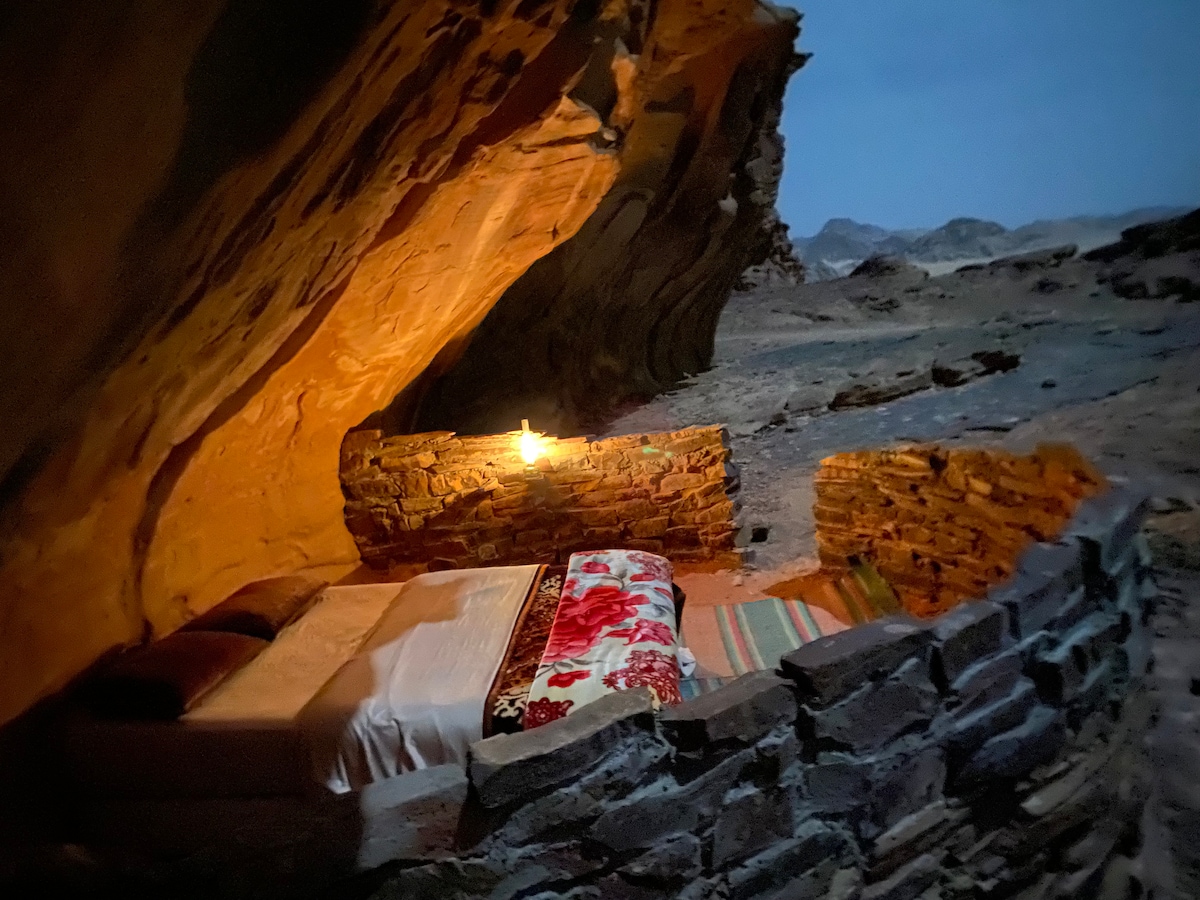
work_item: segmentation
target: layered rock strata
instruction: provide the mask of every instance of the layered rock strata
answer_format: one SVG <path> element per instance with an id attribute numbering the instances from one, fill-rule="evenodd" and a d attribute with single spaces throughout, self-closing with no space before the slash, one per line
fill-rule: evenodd
<path id="1" fill-rule="evenodd" d="M 730 212 L 779 94 L 792 52 L 796 17 L 752 0 L 421 2 L 296 3 L 281 12 L 238 0 L 124 5 L 105 16 L 83 0 L 53 5 L 19 0 L 5 21 L 3 70 L 18 80 L 3 102 L 0 197 L 11 250 L 0 263 L 0 291 L 17 345 L 3 359 L 5 505 L 0 583 L 0 723 L 56 689 L 108 648 L 169 631 L 251 580 L 306 568 L 333 575 L 357 564 L 357 549 L 343 522 L 338 460 L 343 436 L 466 338 L 529 266 L 569 239 L 606 203 L 594 231 L 626 235 L 614 244 L 589 239 L 582 255 L 593 267 L 571 282 L 631 276 L 657 245 L 663 231 L 625 227 L 650 202 L 685 211 L 700 264 L 656 272 L 656 290 L 639 292 L 639 316 L 664 323 L 695 318 L 680 296 L 705 298 L 700 317 L 714 320 L 727 268 L 744 268 L 744 245 L 728 235 L 752 227 L 758 214 Z M 657 337 L 689 330 L 623 330 L 622 339 L 657 357 L 700 359 L 704 348 Z M 583 368 L 606 366 L 599 342 L 578 361 Z M 613 295 L 601 292 L 588 301 L 600 312 Z M 627 309 L 616 302 L 603 314 L 618 322 Z M 497 338 L 515 344 L 521 328 Z"/>
<path id="2" fill-rule="evenodd" d="M 1150 652 L 1149 614 L 1157 593 L 1138 528 L 1148 506 L 1138 494 L 1116 488 L 1084 502 L 1058 543 L 1030 548 L 1012 579 L 989 597 L 925 623 L 906 617 L 885 619 L 807 644 L 781 659 L 781 672 L 758 672 L 656 715 L 646 689 L 617 693 L 537 730 L 487 739 L 472 746 L 469 772 L 447 766 L 382 783 L 342 803 L 362 812 L 356 856 L 330 858 L 340 827 L 332 805 L 311 804 L 293 843 L 281 839 L 280 822 L 294 821 L 303 804 L 268 806 L 244 818 L 243 835 L 261 835 L 212 853 L 213 872 L 187 868 L 188 886 L 269 879 L 274 891 L 310 887 L 334 870 L 394 863 L 370 888 L 371 896 L 483 898 L 519 889 L 530 896 L 731 898 L 838 897 L 871 900 L 919 897 L 1138 897 L 1139 816 L 1149 790 L 1143 738 L 1153 711 L 1142 688 Z M 174 847 L 185 821 L 152 831 L 141 818 L 144 837 Z M 1047 590 L 1045 558 L 1054 555 L 1060 578 Z M 404 822 L 389 844 L 378 826 L 388 820 Z M 118 832 L 110 818 L 103 833 L 110 841 Z M 299 868 L 279 873 L 280 857 Z"/>
<path id="3" fill-rule="evenodd" d="M 1081 500 L 1102 490 L 1107 480 L 1073 448 L 1047 444 L 1028 457 L 987 449 L 946 449 L 933 445 L 892 450 L 843 453 L 824 459 L 816 475 L 815 524 L 821 565 L 835 572 L 848 572 L 853 558 L 871 562 L 893 587 L 905 610 L 923 619 L 946 611 L 966 599 L 979 596 L 1014 573 L 1020 553 L 1037 541 L 1052 541 L 1072 515 Z"/>
<path id="4" fill-rule="evenodd" d="M 791 18 L 765 4 L 759 11 L 765 34 L 739 33 L 706 52 L 696 52 L 694 31 L 686 36 L 690 59 L 662 81 L 622 140 L 629 161 L 595 213 L 575 238 L 537 262 L 501 298 L 461 352 L 438 362 L 443 375 L 421 392 L 401 399 L 397 423 L 407 430 L 449 429 L 473 434 L 501 431 L 516 417 L 529 416 L 561 434 L 595 427 L 625 400 L 649 397 L 710 365 L 719 313 L 746 268 L 766 260 L 785 231 L 773 207 L 784 160 L 782 139 L 777 130 L 785 82 L 807 57 L 779 52 L 795 33 Z"/>
<path id="5" fill-rule="evenodd" d="M 351 432 L 342 448 L 342 482 L 347 497 L 346 520 L 364 561 L 377 567 L 436 560 L 461 567 L 539 562 L 566 562 L 571 552 L 609 548 L 644 550 L 682 561 L 716 560 L 737 566 L 741 559 L 734 551 L 737 480 L 723 428 L 709 427 L 662 434 L 635 435 L 591 441 L 581 438 L 543 441 L 543 455 L 532 468 L 521 459 L 518 433 L 469 438 L 446 432 L 382 438 L 378 431 Z"/>

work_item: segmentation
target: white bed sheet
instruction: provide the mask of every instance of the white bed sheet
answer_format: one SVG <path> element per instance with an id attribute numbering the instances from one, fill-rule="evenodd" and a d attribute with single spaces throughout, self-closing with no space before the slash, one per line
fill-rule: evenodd
<path id="1" fill-rule="evenodd" d="M 358 789 L 371 782 L 413 770 L 448 763 L 466 765 L 468 746 L 481 738 L 487 696 L 500 667 L 520 610 L 539 567 L 531 565 L 441 572 L 417 576 L 405 584 L 359 652 L 326 683 L 300 715 L 316 779 L 337 793 Z"/>

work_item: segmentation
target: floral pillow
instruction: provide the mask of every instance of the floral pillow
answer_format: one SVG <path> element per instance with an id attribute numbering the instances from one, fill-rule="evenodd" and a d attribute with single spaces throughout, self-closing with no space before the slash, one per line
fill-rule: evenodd
<path id="1" fill-rule="evenodd" d="M 661 704 L 680 703 L 678 640 L 671 565 L 668 560 L 648 552 L 615 550 L 573 554 L 550 636 L 529 695 L 523 722 L 526 729 L 560 718 L 602 696 L 627 687 L 649 686 Z"/>

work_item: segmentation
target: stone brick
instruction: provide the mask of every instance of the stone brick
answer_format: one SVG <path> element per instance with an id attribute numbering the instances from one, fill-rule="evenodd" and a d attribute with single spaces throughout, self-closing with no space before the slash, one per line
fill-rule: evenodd
<path id="1" fill-rule="evenodd" d="M 664 546 L 668 548 L 688 548 L 699 547 L 701 543 L 700 535 L 694 527 L 680 526 L 667 529 L 664 540 Z"/>
<path id="2" fill-rule="evenodd" d="M 1019 726 L 989 739 L 970 758 L 956 777 L 956 784 L 968 786 L 997 779 L 1016 779 L 1025 775 L 1035 767 L 1052 759 L 1062 747 L 1066 738 L 1066 728 L 1061 712 L 1045 706 L 1037 706 Z"/>
<path id="3" fill-rule="evenodd" d="M 592 490 L 577 497 L 574 502 L 580 508 L 585 508 L 613 506 L 617 503 L 617 492 L 613 491 L 596 490 Z"/>
<path id="4" fill-rule="evenodd" d="M 585 527 L 608 527 L 620 525 L 620 517 L 616 508 L 606 507 L 608 508 L 584 509 L 570 509 L 570 515 L 573 521 L 577 522 Z"/>
<path id="5" fill-rule="evenodd" d="M 626 540 L 625 545 L 627 549 L 643 551 L 662 555 L 665 549 L 661 540 L 645 539 Z"/>
<path id="6" fill-rule="evenodd" d="M 781 665 L 784 674 L 796 681 L 811 704 L 821 706 L 835 702 L 861 686 L 866 680 L 888 674 L 908 659 L 926 659 L 932 634 L 915 620 L 902 615 L 882 619 L 833 635 L 824 637 L 803 646 L 782 658 Z"/>
<path id="7" fill-rule="evenodd" d="M 1007 697 L 1023 676 L 1024 659 L 1020 648 L 1014 647 L 1001 654 L 981 659 L 961 673 L 950 685 L 951 698 L 947 706 L 960 718 Z"/>
<path id="8" fill-rule="evenodd" d="M 639 539 L 661 537 L 666 534 L 670 521 L 668 517 L 655 517 L 632 522 L 629 526 L 629 531 L 632 536 Z"/>
<path id="9" fill-rule="evenodd" d="M 335 802 L 344 807 L 358 829 L 356 868 L 363 870 L 373 869 L 395 859 L 417 859 L 449 853 L 455 848 L 460 814 L 467 798 L 468 782 L 466 772 L 458 765 L 441 765 L 369 784 L 358 794 L 345 797 L 339 796 Z"/>
<path id="10" fill-rule="evenodd" d="M 777 725 L 795 721 L 797 708 L 793 684 L 771 672 L 754 672 L 741 677 L 716 691 L 701 695 L 680 705 L 664 709 L 662 715 L 663 730 L 670 740 L 684 750 L 697 749 L 705 744 L 732 739 L 743 742 L 751 742 L 764 735 Z"/>
<path id="11" fill-rule="evenodd" d="M 900 868 L 935 847 L 943 844 L 948 835 L 956 831 L 971 814 L 970 808 L 964 806 L 952 807 L 943 799 L 938 799 L 897 822 L 875 840 L 871 849 L 871 863 L 868 873 L 871 880 L 876 881 L 886 878 Z"/>
<path id="12" fill-rule="evenodd" d="M 934 664 L 940 666 L 941 676 L 945 683 L 953 682 L 966 668 L 981 658 L 1000 652 L 1008 632 L 1007 611 L 994 603 L 976 602 L 961 605 L 940 616 L 931 623 L 935 648 Z"/>
<path id="13" fill-rule="evenodd" d="M 1007 608 L 1011 627 L 1016 636 L 1024 637 L 1042 629 L 1055 620 L 1071 602 L 1073 593 L 1083 586 L 1083 568 L 1082 549 L 1076 540 L 1063 544 L 1038 544 L 1031 548 L 1022 559 L 1020 569 L 1013 579 L 990 593 L 988 599 Z"/>
<path id="14" fill-rule="evenodd" d="M 1099 613 L 1091 616 L 1066 636 L 1057 646 L 1038 655 L 1031 671 L 1043 700 L 1054 705 L 1061 705 L 1072 700 L 1083 686 L 1090 670 L 1108 656 L 1124 637 L 1121 619 L 1115 614 Z"/>
<path id="15" fill-rule="evenodd" d="M 703 524 L 714 524 L 730 522 L 735 514 L 735 506 L 733 502 L 727 500 L 715 504 L 697 512 L 695 516 L 696 522 Z"/>
<path id="16" fill-rule="evenodd" d="M 995 736 L 1020 725 L 1038 705 L 1038 695 L 1033 682 L 1022 677 L 1007 695 L 1001 699 L 956 718 L 953 722 L 948 737 L 949 748 L 956 757 L 963 758 Z"/>
<path id="17" fill-rule="evenodd" d="M 682 473 L 665 475 L 659 485 L 659 492 L 668 494 L 691 488 L 698 488 L 705 484 L 705 476 L 700 473 Z"/>
<path id="18" fill-rule="evenodd" d="M 648 499 L 634 499 L 618 502 L 616 508 L 622 521 L 629 522 L 661 516 L 662 510 Z"/>
<path id="19" fill-rule="evenodd" d="M 1138 486 L 1114 482 L 1109 490 L 1084 500 L 1079 506 L 1067 530 L 1067 534 L 1077 536 L 1093 545 L 1097 561 L 1105 570 L 1112 571 L 1118 565 L 1122 554 L 1133 541 L 1150 509 L 1150 498 L 1148 492 Z"/>
<path id="20" fill-rule="evenodd" d="M 613 806 L 595 821 L 588 833 L 590 838 L 617 852 L 655 846 L 663 836 L 683 832 L 694 832 L 716 816 L 727 791 L 739 781 L 743 772 L 757 757 L 752 749 L 746 749 L 724 760 L 715 767 L 682 785 L 669 777 L 640 790 L 619 805 Z"/>
<path id="21" fill-rule="evenodd" d="M 665 839 L 651 850 L 619 868 L 617 872 L 641 881 L 648 881 L 660 884 L 669 884 L 679 879 L 691 880 L 697 877 L 703 870 L 701 855 L 702 846 L 698 837 L 684 832 Z"/>
<path id="22" fill-rule="evenodd" d="M 551 537 L 549 531 L 542 529 L 531 529 L 533 530 L 521 531 L 516 532 L 514 539 L 517 547 L 526 547 L 546 544 L 550 542 Z"/>
<path id="23" fill-rule="evenodd" d="M 931 721 L 940 699 L 936 689 L 929 679 L 928 665 L 922 660 L 914 659 L 905 663 L 891 676 L 879 683 L 869 682 L 845 699 L 829 707 L 808 710 L 814 736 L 820 741 L 834 741 L 858 752 L 879 748 L 902 733 L 922 730 Z"/>
<path id="24" fill-rule="evenodd" d="M 654 730 L 653 693 L 647 688 L 638 688 L 608 695 L 581 708 L 569 716 L 528 731 L 499 735 L 471 744 L 470 774 L 481 802 L 486 806 L 493 807 L 534 795 L 539 791 L 585 771 L 610 752 L 623 739 L 637 733 Z"/>
<path id="25" fill-rule="evenodd" d="M 805 796 L 817 813 L 844 816 L 856 823 L 860 832 L 868 839 L 874 838 L 907 816 L 921 809 L 942 796 L 946 774 L 944 751 L 937 744 L 910 738 L 906 738 L 878 753 L 862 755 L 823 752 L 818 754 L 816 762 L 805 769 Z"/>
<path id="26" fill-rule="evenodd" d="M 374 895 L 377 900 L 459 900 L 488 895 L 505 879 L 505 873 L 497 861 L 472 859 L 464 860 L 452 859 L 401 870 L 389 876 Z"/>
<path id="27" fill-rule="evenodd" d="M 878 756 L 870 790 L 872 829 L 861 828 L 864 838 L 871 839 L 890 828 L 903 819 L 942 796 L 945 787 L 947 772 L 945 752 L 937 743 L 911 738 L 894 745 Z"/>
<path id="28" fill-rule="evenodd" d="M 770 895 L 776 890 L 795 881 L 798 875 L 823 868 L 826 882 L 820 885 L 820 893 L 808 895 L 814 898 L 828 896 L 826 891 L 839 865 L 850 865 L 858 859 L 857 850 L 848 836 L 842 831 L 810 819 L 800 825 L 794 838 L 780 842 L 754 857 L 728 874 L 729 900 L 749 900 Z M 801 900 L 807 900 L 805 894 L 797 892 L 786 895 Z"/>
<path id="29" fill-rule="evenodd" d="M 725 794 L 714 826 L 712 844 L 712 865 L 714 869 L 723 869 L 731 862 L 745 858 L 785 838 L 791 837 L 793 830 L 792 806 L 785 792 L 777 788 L 773 791 L 761 789 L 754 785 L 742 785 Z"/>
<path id="30" fill-rule="evenodd" d="M 860 900 L 915 900 L 939 878 L 941 862 L 945 855 L 943 850 L 941 853 L 926 853 L 900 869 L 883 881 L 866 885 L 860 896 Z"/>

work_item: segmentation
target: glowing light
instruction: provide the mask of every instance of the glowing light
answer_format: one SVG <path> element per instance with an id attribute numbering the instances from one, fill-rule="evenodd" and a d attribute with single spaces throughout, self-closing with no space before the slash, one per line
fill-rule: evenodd
<path id="1" fill-rule="evenodd" d="M 520 454 L 524 462 L 528 465 L 533 465 L 539 457 L 543 455 L 542 439 L 540 434 L 530 431 L 528 420 L 524 419 L 522 423 L 522 430 L 519 437 L 519 444 Z"/>

